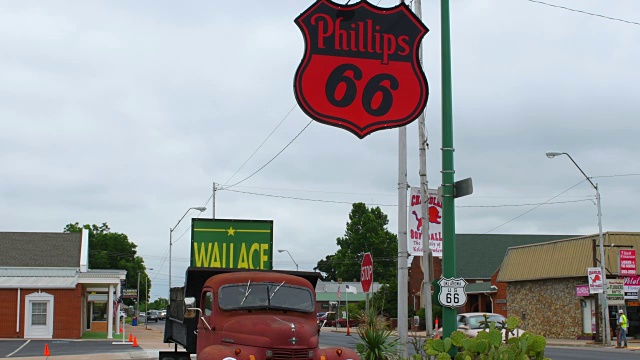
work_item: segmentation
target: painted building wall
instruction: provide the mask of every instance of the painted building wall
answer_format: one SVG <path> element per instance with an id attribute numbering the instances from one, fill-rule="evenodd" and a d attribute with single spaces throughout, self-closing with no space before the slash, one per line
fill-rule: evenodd
<path id="1" fill-rule="evenodd" d="M 81 286 L 79 285 L 74 289 L 45 289 L 41 291 L 50 294 L 54 296 L 54 305 L 53 338 L 60 338 L 71 339 L 80 338 L 82 334 L 81 326 L 82 324 L 82 293 Z M 0 320 L 0 338 L 24 338 L 25 298 L 28 295 L 39 291 L 32 289 L 22 289 L 21 292 L 19 326 L 19 330 L 16 332 L 16 323 L 18 320 L 17 299 L 18 289 L 0 289 Z"/>
<path id="2" fill-rule="evenodd" d="M 580 299 L 575 293 L 575 286 L 584 284 L 585 278 L 567 278 L 565 279 L 548 279 L 544 280 L 511 282 L 507 283 L 507 310 L 508 316 L 518 316 L 522 321 L 521 327 L 525 330 L 550 338 L 569 339 L 575 339 L 582 334 L 582 307 Z"/>

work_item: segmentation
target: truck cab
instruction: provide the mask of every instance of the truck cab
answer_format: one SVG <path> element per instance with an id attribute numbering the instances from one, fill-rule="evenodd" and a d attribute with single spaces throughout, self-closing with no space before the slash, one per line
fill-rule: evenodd
<path id="1" fill-rule="evenodd" d="M 336 360 L 358 359 L 357 354 L 352 350 L 345 348 L 320 348 L 315 305 L 315 284 L 319 274 L 308 272 L 290 272 L 258 270 L 244 271 L 218 271 L 207 278 L 196 296 L 187 296 L 194 292 L 187 289 L 189 282 L 189 272 L 182 302 L 182 319 L 171 319 L 176 312 L 173 308 L 180 303 L 180 294 L 172 295 L 165 332 L 165 342 L 173 342 L 184 346 L 189 353 L 196 353 L 199 360 L 270 360 L 293 359 Z"/>

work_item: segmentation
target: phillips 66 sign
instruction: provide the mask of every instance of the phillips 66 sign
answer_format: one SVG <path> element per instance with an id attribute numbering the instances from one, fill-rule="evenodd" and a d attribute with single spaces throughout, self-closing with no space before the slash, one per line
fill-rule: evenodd
<path id="1" fill-rule="evenodd" d="M 302 110 L 314 120 L 348 130 L 359 138 L 363 138 L 374 131 L 403 126 L 415 120 L 424 109 L 428 96 L 428 83 L 419 62 L 418 53 L 422 39 L 428 31 L 426 27 L 407 5 L 402 3 L 392 8 L 381 8 L 373 5 L 365 0 L 352 5 L 341 5 L 328 0 L 318 0 L 294 20 L 304 35 L 305 53 L 295 74 L 294 87 L 296 99 Z"/>
<path id="2" fill-rule="evenodd" d="M 441 278 L 438 282 L 440 287 L 440 291 L 438 297 L 440 304 L 451 308 L 459 307 L 465 304 L 467 300 L 465 289 L 467 283 L 464 279 L 460 278 Z"/>

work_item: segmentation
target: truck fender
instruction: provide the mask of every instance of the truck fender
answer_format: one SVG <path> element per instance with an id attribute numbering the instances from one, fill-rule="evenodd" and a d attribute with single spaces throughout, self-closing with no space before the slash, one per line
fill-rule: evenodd
<path id="1" fill-rule="evenodd" d="M 226 346 L 216 345 L 210 345 L 201 352 L 197 354 L 197 360 L 240 360 L 245 358 L 244 353 L 239 356 L 235 354 L 234 349 Z"/>
<path id="2" fill-rule="evenodd" d="M 357 353 L 353 350 L 345 347 L 332 347 L 330 348 L 325 348 L 321 350 L 320 354 L 325 356 L 326 360 L 361 360 Z"/>

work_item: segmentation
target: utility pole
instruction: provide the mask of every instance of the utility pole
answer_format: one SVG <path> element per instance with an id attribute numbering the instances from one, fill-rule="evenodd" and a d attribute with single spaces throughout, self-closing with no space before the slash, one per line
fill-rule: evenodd
<path id="1" fill-rule="evenodd" d="M 430 260 L 431 254 L 429 243 L 430 238 L 429 231 L 428 203 L 429 199 L 426 159 L 426 144 L 427 146 L 425 117 L 424 112 L 422 112 L 418 119 L 419 145 L 419 170 L 421 194 L 422 232 L 423 258 L 423 294 L 425 301 L 425 315 L 426 333 L 427 337 L 432 336 L 433 330 L 431 288 L 431 280 L 430 276 L 432 264 Z M 413 0 L 413 10 L 419 19 L 422 19 L 421 0 Z M 421 45 L 418 51 L 420 65 L 423 65 L 422 47 Z"/>
<path id="2" fill-rule="evenodd" d="M 139 319 L 140 312 L 139 314 L 140 306 L 140 271 L 138 271 L 137 291 L 137 297 L 136 304 L 137 302 L 136 317 Z"/>
<path id="3" fill-rule="evenodd" d="M 399 127 L 398 170 L 398 270 L 398 292 L 397 296 L 398 300 L 398 320 L 397 329 L 399 340 L 398 346 L 399 354 L 402 358 L 408 358 L 408 350 L 407 346 L 408 334 L 408 297 L 407 234 L 407 190 L 408 186 L 407 181 L 407 133 L 406 126 Z"/>
<path id="4" fill-rule="evenodd" d="M 213 187 L 212 200 L 212 219 L 215 219 L 215 207 L 216 197 L 217 185 L 214 181 L 213 183 Z"/>

